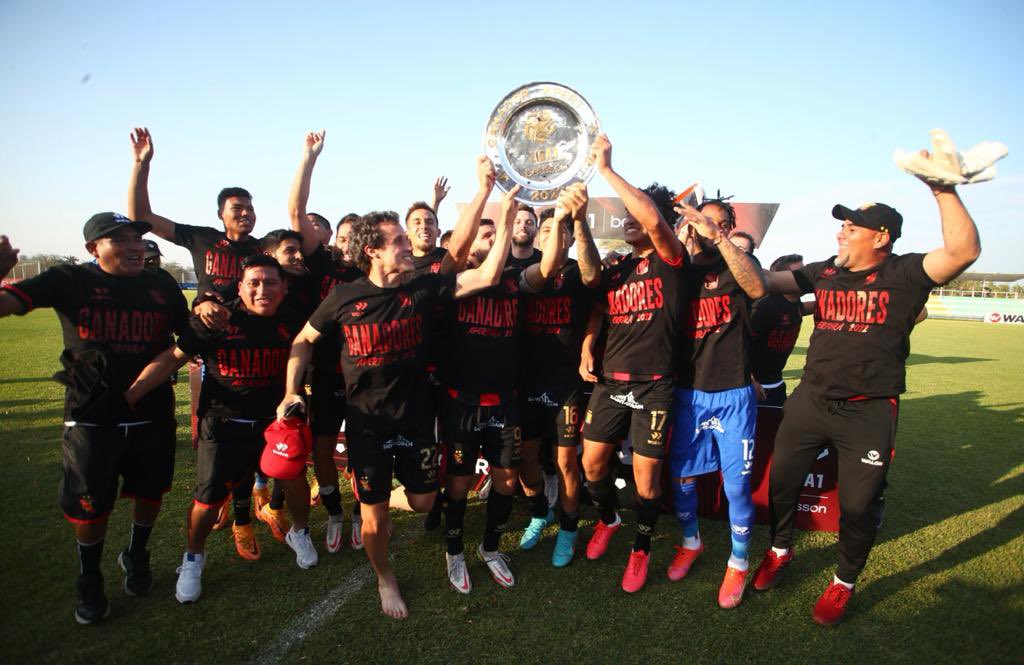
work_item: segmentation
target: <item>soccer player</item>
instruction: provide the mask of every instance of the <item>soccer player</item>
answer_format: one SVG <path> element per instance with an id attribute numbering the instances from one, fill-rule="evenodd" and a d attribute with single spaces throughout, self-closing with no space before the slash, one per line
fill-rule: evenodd
<path id="1" fill-rule="evenodd" d="M 750 355 L 752 376 L 759 406 L 781 408 L 787 397 L 786 387 L 782 374 L 800 332 L 803 315 L 813 312 L 813 303 L 805 307 L 798 295 L 770 293 L 753 304 L 751 315 L 751 342 Z M 797 253 L 778 257 L 770 266 L 770 272 L 793 271 L 803 268 L 803 257 Z"/>
<path id="2" fill-rule="evenodd" d="M 792 272 L 769 272 L 769 288 L 782 293 L 816 293 L 815 322 L 802 379 L 786 403 L 783 420 L 777 433 L 771 473 L 771 544 L 753 580 L 757 591 L 773 588 L 793 559 L 792 543 L 796 504 L 806 473 L 822 447 L 832 445 L 838 453 L 840 516 L 838 570 L 812 610 L 812 618 L 821 625 L 833 625 L 843 619 L 856 581 L 865 564 L 878 530 L 877 506 L 892 459 L 900 394 L 905 391 L 905 370 L 910 334 L 932 288 L 954 279 L 976 260 L 981 251 L 977 230 L 954 187 L 929 185 L 938 206 L 944 246 L 924 254 L 895 255 L 893 244 L 901 235 L 903 218 L 896 210 L 882 203 L 868 203 L 854 210 L 837 204 L 831 214 L 841 221 L 837 255 Z"/>
<path id="3" fill-rule="evenodd" d="M 358 263 L 367 276 L 337 287 L 320 306 L 294 341 L 288 367 L 288 392 L 279 407 L 279 416 L 292 404 L 301 401 L 302 377 L 312 354 L 312 345 L 322 336 L 335 336 L 339 341 L 347 388 L 346 430 L 350 459 L 363 512 L 363 537 L 367 554 L 377 575 L 382 611 L 393 618 L 403 618 L 409 614 L 387 557 L 391 528 L 389 505 L 393 472 L 405 487 L 407 500 L 413 509 L 424 513 L 433 502 L 437 483 L 436 445 L 425 365 L 424 328 L 440 298 L 461 298 L 497 283 L 506 257 L 514 190 L 502 200 L 507 217 L 498 236 L 503 245 L 479 268 L 454 275 L 429 273 L 412 278 L 411 244 L 394 212 L 370 213 L 353 224 L 352 241 Z"/>
<path id="4" fill-rule="evenodd" d="M 199 405 L 200 435 L 193 506 L 189 514 L 188 542 L 180 568 L 174 597 L 181 603 L 196 602 L 202 593 L 201 577 L 205 566 L 205 544 L 222 504 L 230 498 L 232 486 L 244 486 L 254 475 L 264 444 L 263 432 L 274 419 L 274 409 L 283 395 L 288 353 L 292 339 L 302 321 L 280 308 L 286 292 L 285 274 L 278 262 L 270 256 L 256 255 L 243 260 L 243 276 L 237 288 L 239 299 L 225 303 L 230 312 L 227 330 L 210 329 L 195 315 L 175 346 L 158 356 L 143 370 L 124 396 L 132 405 L 196 354 L 203 358 L 205 367 Z M 318 557 L 310 538 L 307 523 L 309 508 L 308 486 L 303 473 L 298 478 L 279 480 L 287 496 L 294 523 L 286 535 L 286 543 L 295 551 L 297 565 L 304 570 L 317 564 Z M 236 547 L 243 558 L 254 560 L 261 556 L 250 525 L 236 525 Z"/>
<path id="5" fill-rule="evenodd" d="M 584 380 L 597 383 L 587 408 L 582 436 L 584 440 L 583 463 L 587 489 L 601 517 L 587 546 L 586 556 L 593 561 L 604 555 L 610 539 L 622 522 L 616 511 L 615 485 L 608 462 L 627 433 L 633 442 L 633 468 L 636 484 L 637 534 L 621 584 L 626 592 L 640 591 L 646 580 L 653 531 L 660 510 L 661 472 L 669 430 L 675 351 L 684 302 L 683 269 L 687 259 L 684 247 L 664 218 L 672 213 L 671 193 L 663 187 L 650 187 L 646 191 L 657 196 L 658 206 L 650 195 L 626 182 L 611 166 L 611 142 L 603 133 L 595 140 L 591 153 L 599 171 L 621 198 L 628 212 L 623 227 L 625 240 L 633 247 L 632 253 L 603 271 L 599 294 L 581 349 L 580 374 Z M 607 341 L 601 369 L 596 366 L 594 343 L 603 322 L 607 327 Z"/>
<path id="6" fill-rule="evenodd" d="M 540 455 L 542 440 L 554 446 L 560 479 L 560 527 L 552 557 L 553 566 L 563 567 L 571 562 L 575 552 L 579 517 L 580 471 L 577 457 L 581 417 L 586 405 L 583 384 L 579 375 L 580 349 L 601 274 L 600 259 L 586 219 L 588 197 L 584 184 L 572 186 L 569 198 L 571 219 L 555 220 L 555 208 L 543 210 L 538 237 L 541 246 L 548 247 L 551 234 L 562 234 L 562 251 L 556 263 L 561 268 L 540 292 L 523 296 L 523 359 L 520 383 L 523 450 L 520 476 L 529 501 L 532 517 L 520 541 L 520 548 L 530 551 L 539 543 L 543 529 L 554 520 L 543 489 Z M 568 250 L 576 241 L 578 262 L 568 258 Z"/>
<path id="7" fill-rule="evenodd" d="M 335 247 L 338 253 L 337 259 L 346 266 L 354 266 L 353 258 L 349 249 L 349 239 L 352 223 L 360 217 L 357 213 L 348 213 L 338 222 L 335 235 Z"/>
<path id="8" fill-rule="evenodd" d="M 136 128 L 130 137 L 134 156 L 134 161 L 130 179 L 128 201 L 128 217 L 151 224 L 154 235 L 188 249 L 191 253 L 198 284 L 194 312 L 210 327 L 224 327 L 229 312 L 222 303 L 237 297 L 237 284 L 241 274 L 241 260 L 259 252 L 258 241 L 251 236 L 256 220 L 251 194 L 247 190 L 237 187 L 223 188 L 217 197 L 217 214 L 224 226 L 224 230 L 180 224 L 153 212 L 148 195 L 148 181 L 154 150 L 152 136 L 147 128 Z"/>
<path id="9" fill-rule="evenodd" d="M 509 259 L 509 265 L 524 268 L 540 261 L 541 257 L 541 251 L 533 246 L 538 231 L 536 210 L 525 203 L 519 203 L 514 222 L 511 253 Z"/>
<path id="10" fill-rule="evenodd" d="M 50 306 L 56 311 L 63 333 L 62 371 L 56 377 L 66 386 L 63 443 L 63 479 L 59 488 L 58 503 L 74 530 L 79 552 L 78 603 L 74 612 L 77 623 L 90 624 L 106 618 L 111 610 L 104 588 L 100 564 L 109 518 L 121 483 L 121 496 L 133 499 L 129 544 L 117 557 L 125 574 L 124 591 L 132 597 L 149 593 L 153 583 L 147 544 L 160 508 L 163 494 L 170 489 L 174 469 L 175 431 L 173 390 L 165 378 L 146 398 L 129 407 L 122 395 L 139 371 L 171 343 L 172 335 L 187 324 L 187 305 L 177 284 L 164 271 L 144 269 L 142 235 L 150 230 L 149 223 L 135 222 L 114 213 L 100 213 L 90 218 L 83 227 L 87 251 L 97 260 L 93 264 L 56 266 L 35 277 L 0 288 L 0 317 Z M 6 236 L 0 236 L 0 276 L 6 276 L 18 259 Z"/>
<path id="11" fill-rule="evenodd" d="M 488 461 L 491 485 L 487 498 L 487 515 L 483 540 L 477 550 L 498 585 L 510 587 L 515 584 L 508 557 L 498 549 L 500 537 L 510 516 L 521 457 L 522 440 L 516 387 L 519 379 L 520 291 L 538 292 L 560 267 L 562 233 L 550 234 L 547 257 L 524 268 L 506 257 L 499 226 L 493 247 L 489 247 L 487 230 L 482 223 L 473 247 L 477 261 L 490 262 L 495 253 L 502 254 L 503 269 L 500 283 L 459 302 L 447 312 L 446 351 L 441 367 L 442 379 L 446 393 L 442 408 L 442 438 L 445 446 L 446 496 L 445 516 L 447 569 L 452 587 L 460 593 L 469 593 L 472 587 L 464 556 L 463 527 L 467 496 L 476 470 L 477 457 L 481 455 Z M 516 208 L 503 209 L 510 223 Z M 568 206 L 562 205 L 560 217 L 567 214 Z"/>
<path id="12" fill-rule="evenodd" d="M 727 200 L 713 199 L 702 202 L 698 209 L 683 204 L 680 209 L 688 226 L 685 243 L 691 256 L 686 287 L 687 306 L 681 330 L 673 408 L 675 414 L 669 460 L 674 504 L 684 539 L 666 573 L 670 580 L 682 580 L 704 548 L 698 530 L 695 476 L 721 470 L 725 493 L 728 499 L 732 547 L 718 599 L 721 608 L 734 608 L 741 602 L 748 575 L 747 548 L 754 523 L 754 508 L 750 488 L 756 419 L 756 399 L 750 377 L 749 347 L 750 341 L 749 304 L 765 294 L 765 280 L 757 261 L 728 238 L 736 225 L 735 212 Z M 695 231 L 698 223 L 715 231 L 711 237 L 703 237 Z"/>
<path id="13" fill-rule="evenodd" d="M 748 254 L 753 254 L 755 247 L 755 242 L 753 236 L 747 232 L 734 230 L 729 236 L 729 240 L 739 247 L 744 252 Z"/>

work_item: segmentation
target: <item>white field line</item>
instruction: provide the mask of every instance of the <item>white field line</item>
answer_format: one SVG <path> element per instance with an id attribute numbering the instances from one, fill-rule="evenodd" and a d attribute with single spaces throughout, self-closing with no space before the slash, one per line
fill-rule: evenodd
<path id="1" fill-rule="evenodd" d="M 376 578 L 371 566 L 368 562 L 352 571 L 344 582 L 329 591 L 325 597 L 283 627 L 278 638 L 263 651 L 250 661 L 254 665 L 276 665 L 297 644 L 303 641 L 307 636 L 316 631 L 327 621 L 357 593 Z M 409 541 L 420 537 L 423 533 L 422 520 L 404 533 L 401 538 L 392 541 L 392 561 L 396 553 L 395 550 Z"/>

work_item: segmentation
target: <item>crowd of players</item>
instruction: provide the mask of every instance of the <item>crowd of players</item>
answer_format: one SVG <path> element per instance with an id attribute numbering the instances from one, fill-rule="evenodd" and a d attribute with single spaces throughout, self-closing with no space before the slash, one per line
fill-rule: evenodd
<path id="1" fill-rule="evenodd" d="M 798 254 L 781 257 L 765 272 L 753 256 L 753 238 L 736 230 L 735 212 L 722 198 L 686 206 L 662 185 L 638 190 L 615 171 L 608 137 L 598 137 L 589 156 L 629 212 L 622 229 L 632 253 L 600 258 L 586 218 L 587 190 L 581 183 L 565 190 L 554 206 L 538 213 L 505 192 L 497 220 L 481 219 L 495 182 L 493 165 L 483 156 L 476 163 L 477 191 L 440 248 L 437 210 L 448 190 L 439 178 L 432 203 L 414 202 L 403 219 L 391 211 L 345 216 L 336 226 L 306 209 L 314 167 L 324 145 L 324 133 L 308 133 L 289 199 L 290 226 L 257 239 L 252 195 L 242 188 L 222 189 L 216 205 L 224 230 L 176 223 L 153 212 L 147 191 L 154 144 L 147 129 L 135 129 L 127 216 L 101 212 L 85 223 L 84 236 L 93 264 L 60 266 L 0 289 L 0 317 L 49 306 L 57 311 L 65 339 L 58 379 L 66 386 L 60 507 L 74 529 L 80 560 L 75 617 L 80 624 L 101 621 L 110 611 L 99 566 L 108 522 L 117 494 L 133 499 L 129 542 L 118 557 L 128 595 L 145 595 L 154 584 L 147 543 L 174 471 L 175 431 L 171 378 L 192 357 L 202 361 L 195 491 L 175 595 L 183 604 L 200 598 L 207 536 L 230 522 L 239 556 L 259 559 L 252 513 L 293 549 L 301 569 L 319 562 L 310 534 L 310 488 L 305 471 L 275 475 L 272 494 L 258 466 L 266 430 L 304 412 L 313 434 L 312 458 L 319 499 L 328 514 L 324 548 L 331 554 L 342 548 L 343 509 L 333 452 L 343 423 L 354 495 L 352 543 L 364 547 L 377 576 L 382 612 L 398 619 L 408 614 L 388 558 L 393 479 L 402 483 L 401 506 L 427 514 L 428 527 L 443 521 L 449 582 L 460 594 L 472 591 L 462 536 L 468 496 L 480 457 L 487 459 L 491 482 L 479 555 L 498 585 L 515 585 L 509 557 L 498 548 L 520 489 L 532 515 L 518 544 L 524 551 L 537 547 L 547 526 L 559 522 L 551 559 L 555 567 L 570 565 L 577 553 L 581 497 L 596 508 L 597 522 L 584 548 L 587 559 L 600 559 L 620 526 L 612 459 L 624 439 L 632 446 L 635 536 L 621 582 L 624 592 L 638 592 L 646 583 L 666 464 L 682 538 L 667 568 L 668 579 L 680 581 L 705 549 L 697 523 L 696 477 L 720 470 L 729 506 L 731 546 L 717 602 L 725 609 L 740 605 L 747 585 L 770 590 L 793 560 L 792 540 L 796 504 L 805 473 L 822 447 L 832 444 L 839 456 L 839 567 L 811 612 L 817 623 L 840 622 L 877 533 L 876 511 L 891 460 L 910 334 L 932 287 L 953 279 L 979 256 L 977 229 L 953 188 L 930 186 L 939 208 L 944 246 L 927 254 L 893 254 L 903 217 L 884 203 L 831 210 L 840 225 L 837 256 L 805 266 Z M 771 469 L 771 544 L 755 572 L 747 561 L 755 513 L 750 491 L 757 403 L 779 406 L 786 402 Z M 142 237 L 149 233 L 190 250 L 200 286 L 191 308 L 168 273 L 147 266 L 160 249 Z M 814 310 L 814 327 L 801 384 L 787 401 L 782 371 L 805 314 Z M 18 259 L 7 238 L 0 235 L 0 276 L 6 276 Z M 544 491 L 545 468 L 557 474 L 557 518 Z"/>

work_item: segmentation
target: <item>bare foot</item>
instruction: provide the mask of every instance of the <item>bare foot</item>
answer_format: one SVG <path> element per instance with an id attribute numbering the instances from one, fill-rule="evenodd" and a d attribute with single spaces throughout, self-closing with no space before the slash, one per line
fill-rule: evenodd
<path id="1" fill-rule="evenodd" d="M 383 613 L 395 619 L 402 619 L 408 617 L 408 609 L 402 597 L 396 581 L 392 575 L 389 579 L 380 579 L 378 582 L 378 589 L 381 600 L 381 605 Z"/>

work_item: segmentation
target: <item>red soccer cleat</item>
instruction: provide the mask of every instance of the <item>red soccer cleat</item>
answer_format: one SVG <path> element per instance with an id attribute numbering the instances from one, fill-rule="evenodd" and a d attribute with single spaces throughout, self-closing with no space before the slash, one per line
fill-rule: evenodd
<path id="1" fill-rule="evenodd" d="M 749 571 L 742 571 L 727 565 L 725 576 L 719 591 L 718 600 L 719 606 L 724 609 L 732 609 L 736 607 L 741 603 L 744 591 L 747 584 Z"/>
<path id="2" fill-rule="evenodd" d="M 702 542 L 698 549 L 688 549 L 680 546 L 676 546 L 677 553 L 671 563 L 667 570 L 667 576 L 670 581 L 679 581 L 685 577 L 696 560 L 704 550 L 704 546 Z"/>
<path id="3" fill-rule="evenodd" d="M 775 587 L 781 579 L 782 574 L 784 570 L 793 560 L 793 553 L 791 549 L 786 555 L 781 556 L 777 554 L 769 547 L 766 552 L 765 556 L 758 568 L 754 576 L 753 585 L 756 591 L 766 591 Z"/>
<path id="4" fill-rule="evenodd" d="M 812 617 L 816 623 L 825 626 L 832 626 L 839 623 L 845 615 L 847 604 L 854 591 L 841 584 L 835 582 L 829 585 L 817 601 L 813 609 Z"/>
<path id="5" fill-rule="evenodd" d="M 647 576 L 649 560 L 649 553 L 640 550 L 631 552 L 622 580 L 622 589 L 628 593 L 633 593 L 642 589 L 645 584 Z"/>
<path id="6" fill-rule="evenodd" d="M 611 538 L 620 527 L 622 523 L 620 517 L 616 514 L 616 520 L 612 525 L 607 525 L 599 519 L 594 528 L 593 534 L 587 545 L 586 552 L 587 559 L 596 560 L 603 556 L 606 551 Z"/>

